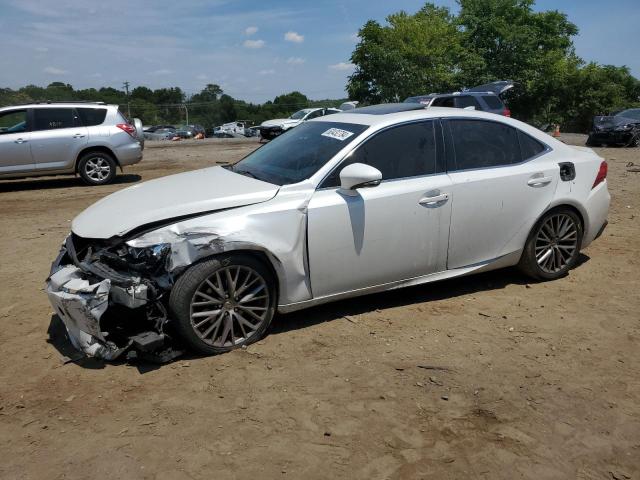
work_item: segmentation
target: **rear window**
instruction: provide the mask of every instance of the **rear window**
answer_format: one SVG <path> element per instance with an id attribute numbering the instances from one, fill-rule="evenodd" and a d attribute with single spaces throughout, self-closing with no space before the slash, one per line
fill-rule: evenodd
<path id="1" fill-rule="evenodd" d="M 454 107 L 454 97 L 438 97 L 440 98 L 435 98 L 432 104 L 432 106 L 446 107 Z"/>
<path id="2" fill-rule="evenodd" d="M 489 107 L 490 109 L 495 110 L 503 109 L 504 107 L 503 103 L 502 102 L 497 96 L 493 95 L 487 95 L 482 97 L 483 99 Z"/>
<path id="3" fill-rule="evenodd" d="M 478 101 L 472 96 L 468 96 L 467 95 L 458 97 L 457 96 L 456 105 L 458 108 L 462 108 L 473 107 L 477 110 L 482 110 L 482 109 Z"/>
<path id="4" fill-rule="evenodd" d="M 449 120 L 450 129 L 454 144 L 455 158 L 455 167 L 449 170 L 461 170 L 492 167 L 508 165 L 520 162 L 522 158 L 518 138 L 518 130 L 502 123 L 479 120 L 456 120 Z"/>
<path id="5" fill-rule="evenodd" d="M 84 126 L 94 126 L 99 125 L 103 123 L 106 117 L 107 109 L 103 108 L 78 108 L 77 110 L 80 118 Z"/>
<path id="6" fill-rule="evenodd" d="M 78 125 L 79 122 L 72 108 L 36 108 L 34 111 L 34 126 L 33 130 L 38 131 L 71 128 Z"/>

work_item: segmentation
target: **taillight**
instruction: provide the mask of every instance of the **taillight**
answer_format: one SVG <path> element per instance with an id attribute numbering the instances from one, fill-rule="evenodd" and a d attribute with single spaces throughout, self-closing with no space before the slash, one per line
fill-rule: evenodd
<path id="1" fill-rule="evenodd" d="M 125 123 L 121 123 L 116 125 L 119 128 L 127 133 L 131 136 L 135 138 L 136 130 L 136 128 L 132 125 Z"/>
<path id="2" fill-rule="evenodd" d="M 592 187 L 592 189 L 594 188 L 605 180 L 607 176 L 608 168 L 606 161 L 602 161 L 600 165 L 598 173 Z"/>
<path id="3" fill-rule="evenodd" d="M 503 115 L 507 117 L 511 117 L 511 111 L 507 108 L 506 107 L 503 111 Z"/>

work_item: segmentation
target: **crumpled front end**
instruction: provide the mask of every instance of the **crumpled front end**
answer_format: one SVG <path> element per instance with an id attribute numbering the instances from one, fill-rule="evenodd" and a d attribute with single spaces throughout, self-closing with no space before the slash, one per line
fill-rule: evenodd
<path id="1" fill-rule="evenodd" d="M 167 320 L 166 309 L 163 302 L 165 293 L 170 288 L 172 281 L 164 266 L 169 249 L 132 249 L 122 241 L 116 242 L 99 241 L 89 242 L 72 234 L 67 238 L 52 266 L 51 273 L 46 283 L 46 289 L 50 302 L 65 326 L 72 345 L 88 356 L 111 361 L 132 350 L 147 354 L 165 350 L 168 338 L 164 331 Z M 163 352 L 164 357 L 180 353 L 169 349 Z"/>

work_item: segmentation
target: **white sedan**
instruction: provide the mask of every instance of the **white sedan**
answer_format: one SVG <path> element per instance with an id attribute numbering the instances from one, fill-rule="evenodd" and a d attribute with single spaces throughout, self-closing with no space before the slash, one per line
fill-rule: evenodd
<path id="1" fill-rule="evenodd" d="M 606 182 L 607 164 L 588 148 L 567 146 L 525 123 L 499 115 L 445 108 L 424 109 L 420 104 L 392 104 L 361 108 L 308 121 L 265 145 L 232 166 L 214 167 L 153 180 L 120 191 L 101 200 L 76 217 L 48 280 L 47 292 L 74 345 L 89 355 L 111 360 L 131 349 L 164 355 L 174 332 L 189 349 L 206 354 L 224 352 L 255 341 L 265 334 L 276 311 L 288 312 L 324 302 L 516 265 L 526 274 L 541 281 L 563 277 L 576 263 L 580 251 L 600 235 L 605 226 L 610 200 Z"/>

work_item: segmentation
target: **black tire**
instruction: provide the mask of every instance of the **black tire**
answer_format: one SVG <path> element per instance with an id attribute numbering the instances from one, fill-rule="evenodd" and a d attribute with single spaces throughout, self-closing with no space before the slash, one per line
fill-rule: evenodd
<path id="1" fill-rule="evenodd" d="M 86 184 L 94 186 L 108 184 L 115 178 L 117 165 L 113 157 L 105 152 L 100 151 L 86 152 L 80 159 L 78 163 L 78 172 L 82 179 Z"/>
<path id="2" fill-rule="evenodd" d="M 518 267 L 521 271 L 533 279 L 545 281 L 558 279 L 566 275 L 570 269 L 574 267 L 578 259 L 582 243 L 583 231 L 582 221 L 576 212 L 568 207 L 557 207 L 546 213 L 535 225 L 529 235 L 521 258 Z M 566 249 L 570 246 L 564 240 L 560 240 L 556 237 L 550 240 L 551 246 L 545 246 L 545 236 L 551 237 L 548 222 L 553 222 L 558 218 L 563 218 L 567 221 L 571 221 L 575 230 L 575 244 L 574 249 L 569 256 Z M 556 262 L 557 257 L 562 258 L 562 263 L 559 259 L 556 266 L 555 262 L 552 268 L 542 268 L 536 253 L 537 249 L 541 257 L 550 250 L 548 257 L 554 257 L 551 261 Z M 570 236 L 568 231 L 566 237 Z"/>
<path id="3" fill-rule="evenodd" d="M 275 313 L 277 301 L 276 296 L 275 279 L 268 268 L 259 260 L 251 256 L 242 254 L 229 254 L 213 258 L 194 265 L 187 270 L 178 280 L 171 291 L 169 305 L 174 325 L 177 333 L 193 351 L 208 355 L 226 352 L 253 343 L 263 337 L 268 329 Z M 238 284 L 250 270 L 257 279 L 257 285 L 254 290 L 263 283 L 267 298 L 262 300 L 262 304 L 250 303 L 258 300 L 249 300 L 249 305 L 241 306 L 243 301 L 236 298 L 235 302 L 230 298 L 222 303 L 222 297 L 211 287 L 212 281 L 224 291 L 228 293 L 227 271 L 233 276 L 234 268 L 238 273 Z M 264 318 L 258 321 L 251 317 L 256 311 L 264 313 Z M 195 322 L 202 323 L 209 320 L 203 327 L 204 331 L 197 328 Z M 226 285 L 226 289 L 216 281 L 216 274 Z M 213 329 L 209 334 L 212 338 L 202 338 L 209 329 Z M 249 328 L 246 319 L 257 322 Z M 192 304 L 207 303 L 211 306 L 192 306 Z M 206 320 L 196 320 L 191 314 L 198 315 Z M 214 309 L 210 311 L 193 311 L 201 308 Z M 254 309 L 250 315 L 246 309 Z M 225 335 L 229 321 L 231 326 Z M 234 332 L 240 334 L 234 338 Z M 197 298 L 205 301 L 196 302 Z M 244 331 L 254 328 L 251 332 Z M 246 291 L 253 291 L 249 287 Z"/>
<path id="4" fill-rule="evenodd" d="M 585 145 L 589 147 L 593 147 L 597 146 L 593 141 L 592 137 L 593 136 L 589 135 L 586 141 Z"/>

